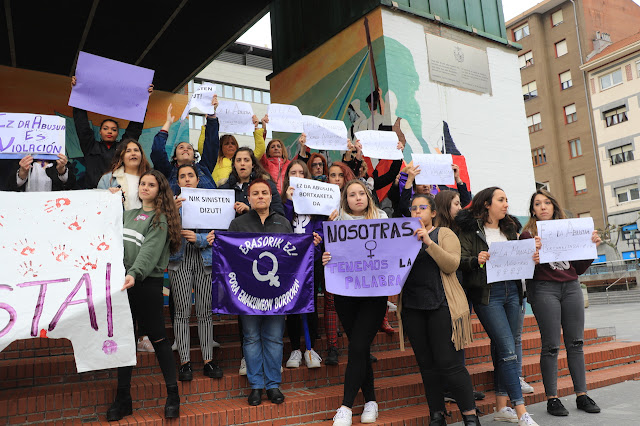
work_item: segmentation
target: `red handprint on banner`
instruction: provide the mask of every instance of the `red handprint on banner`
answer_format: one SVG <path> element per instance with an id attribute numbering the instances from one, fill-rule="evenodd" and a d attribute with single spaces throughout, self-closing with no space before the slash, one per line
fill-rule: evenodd
<path id="1" fill-rule="evenodd" d="M 54 200 L 48 200 L 45 204 L 45 211 L 46 213 L 50 213 L 56 210 L 63 211 L 64 207 L 70 204 L 71 200 L 67 198 L 58 198 Z"/>
<path id="2" fill-rule="evenodd" d="M 76 262 L 76 266 L 86 271 L 97 269 L 97 260 L 94 262 L 92 262 L 89 256 L 81 256 L 80 259 L 76 259 L 75 264 Z"/>
<path id="3" fill-rule="evenodd" d="M 96 248 L 97 251 L 105 251 L 109 250 L 110 246 L 108 243 L 110 243 L 112 239 L 108 238 L 107 238 L 103 235 L 97 237 L 96 241 L 92 242 L 90 245 Z"/>
<path id="4" fill-rule="evenodd" d="M 27 239 L 23 239 L 25 240 L 20 240 L 16 243 L 14 244 L 15 248 L 13 250 L 24 256 L 28 256 L 35 253 L 36 249 L 35 248 L 36 243 L 35 242 L 29 243 Z"/>
<path id="5" fill-rule="evenodd" d="M 3 221 L 5 217 L 2 215 L 0 215 L 0 227 L 3 227 L 4 226 L 2 222 Z"/>
<path id="6" fill-rule="evenodd" d="M 76 215 L 74 218 L 70 219 L 63 224 L 70 230 L 73 231 L 82 229 L 82 225 L 83 223 L 84 225 L 85 221 L 84 219 L 79 219 Z"/>
<path id="7" fill-rule="evenodd" d="M 37 277 L 39 272 L 38 272 L 37 268 L 39 268 L 43 266 L 41 264 L 36 267 L 32 262 L 33 261 L 24 261 L 19 267 L 19 272 L 24 276 L 30 275 L 32 277 Z"/>
<path id="8" fill-rule="evenodd" d="M 53 247 L 52 252 L 51 252 L 57 262 L 62 262 L 68 259 L 72 250 L 66 248 L 66 245 L 62 244 L 61 245 L 55 246 Z"/>

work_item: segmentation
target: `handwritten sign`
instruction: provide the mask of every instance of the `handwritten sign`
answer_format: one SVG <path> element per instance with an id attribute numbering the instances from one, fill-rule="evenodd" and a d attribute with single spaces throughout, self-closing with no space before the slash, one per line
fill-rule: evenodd
<path id="1" fill-rule="evenodd" d="M 415 229 L 421 227 L 418 218 L 341 221 L 324 222 L 323 226 L 326 251 L 331 254 L 332 259 L 325 267 L 325 281 L 327 291 L 334 294 L 359 297 L 378 296 L 387 296 L 399 294 L 404 284 L 422 244 L 413 234 Z"/>
<path id="2" fill-rule="evenodd" d="M 555 220 L 537 221 L 537 227 L 538 235 L 541 239 L 542 246 L 539 252 L 540 256 L 540 263 L 548 263 L 562 261 L 593 259 L 597 258 L 597 246 L 592 242 L 591 237 L 594 227 L 593 218 L 588 218 L 565 219 Z"/>
<path id="3" fill-rule="evenodd" d="M 58 160 L 57 153 L 65 154 L 65 118 L 56 116 L 19 113 L 0 113 L 0 158 L 9 159 L 19 159 L 29 154 L 38 159 Z"/>
<path id="4" fill-rule="evenodd" d="M 398 160 L 403 159 L 403 152 L 397 148 L 399 140 L 397 134 L 392 131 L 363 130 L 355 133 L 356 138 L 359 139 L 362 146 L 362 152 L 364 156 L 371 158 L 394 160 Z"/>
<path id="5" fill-rule="evenodd" d="M 211 189 L 181 188 L 181 197 L 186 199 L 182 204 L 182 226 L 186 229 L 221 229 L 226 230 L 231 222 L 235 217 L 235 211 L 234 207 L 235 199 L 235 194 L 233 189 Z"/>
<path id="6" fill-rule="evenodd" d="M 216 112 L 220 125 L 220 132 L 237 133 L 251 133 L 256 129 L 252 121 L 253 111 L 250 103 L 229 101 L 220 101 Z"/>
<path id="7" fill-rule="evenodd" d="M 269 104 L 267 113 L 269 117 L 269 122 L 268 124 L 272 131 L 295 133 L 303 133 L 303 117 L 298 107 L 294 105 Z"/>
<path id="8" fill-rule="evenodd" d="M 72 89 L 68 105 L 108 116 L 139 122 L 144 122 L 149 96 L 148 89 L 153 80 L 154 70 L 147 69 L 83 52 L 79 52 L 75 75 L 78 83 Z"/>
<path id="9" fill-rule="evenodd" d="M 509 280 L 525 279 L 529 279 L 533 278 L 535 266 L 533 256 L 536 250 L 534 238 L 518 241 L 492 242 L 489 251 L 490 257 L 486 264 L 487 270 L 487 282 L 490 283 Z"/>
<path id="10" fill-rule="evenodd" d="M 451 185 L 455 184 L 454 173 L 452 167 L 453 162 L 451 154 L 418 154 L 412 153 L 413 166 L 420 166 L 420 174 L 417 175 L 415 179 L 416 184 L 423 185 Z"/>
<path id="11" fill-rule="evenodd" d="M 183 112 L 180 119 L 182 120 L 186 118 L 191 109 L 196 108 L 206 114 L 214 114 L 214 107 L 212 104 L 213 97 L 216 93 L 216 85 L 211 83 L 203 83 L 192 95 Z"/>
<path id="12" fill-rule="evenodd" d="M 327 120 L 304 115 L 304 130 L 307 140 L 306 145 L 310 148 L 321 150 L 347 150 L 347 130 L 343 121 L 339 120 Z"/>
<path id="13" fill-rule="evenodd" d="M 136 351 L 132 320 L 127 293 L 120 291 L 124 282 L 122 206 L 121 193 L 112 194 L 108 191 L 86 190 L 63 192 L 32 192 L 22 193 L 0 192 L 0 255 L 2 259 L 3 273 L 0 289 L 0 351 L 16 340 L 40 337 L 56 339 L 65 337 L 71 341 L 78 372 L 136 365 Z"/>
<path id="14" fill-rule="evenodd" d="M 335 210 L 339 210 L 340 200 L 340 190 L 338 185 L 321 182 L 309 179 L 290 177 L 290 185 L 295 188 L 292 198 L 294 210 L 297 214 L 322 215 L 328 216 Z"/>

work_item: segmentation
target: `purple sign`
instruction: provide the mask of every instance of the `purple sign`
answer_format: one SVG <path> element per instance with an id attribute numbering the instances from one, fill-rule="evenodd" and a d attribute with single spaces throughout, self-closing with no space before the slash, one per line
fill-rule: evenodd
<path id="1" fill-rule="evenodd" d="M 139 122 L 144 122 L 149 96 L 148 89 L 153 80 L 154 70 L 147 69 L 83 52 L 79 52 L 75 75 L 78 81 L 72 90 L 68 105 L 112 117 Z"/>
<path id="2" fill-rule="evenodd" d="M 421 226 L 418 218 L 391 219 L 324 222 L 325 250 L 331 254 L 332 259 L 325 267 L 325 282 L 327 291 L 334 294 L 359 297 L 376 296 L 387 296 L 399 294 L 404 284 L 422 244 L 413 234 Z"/>
<path id="3" fill-rule="evenodd" d="M 314 290 L 313 272 L 314 252 L 313 237 L 309 234 L 271 234 L 231 232 L 217 232 L 212 247 L 212 309 L 214 313 L 248 315 L 276 315 L 314 312 L 313 296 Z"/>

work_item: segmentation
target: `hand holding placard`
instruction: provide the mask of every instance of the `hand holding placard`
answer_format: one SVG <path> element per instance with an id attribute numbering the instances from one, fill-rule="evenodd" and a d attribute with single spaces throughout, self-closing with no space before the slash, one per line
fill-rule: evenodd
<path id="1" fill-rule="evenodd" d="M 184 229 L 219 229 L 226 230 L 231 222 L 235 217 L 235 194 L 234 190 L 228 189 L 212 189 L 182 188 L 180 196 L 185 200 L 182 203 L 182 225 Z"/>
<path id="2" fill-rule="evenodd" d="M 355 133 L 356 138 L 359 140 L 362 146 L 362 154 L 367 157 L 380 159 L 397 160 L 403 159 L 403 152 L 398 147 L 399 140 L 397 134 L 392 131 L 388 131 L 364 130 Z"/>
<path id="3" fill-rule="evenodd" d="M 597 247 L 592 238 L 594 227 L 593 218 L 585 218 L 550 220 L 540 221 L 536 221 L 538 233 L 540 237 L 542 245 L 540 249 L 540 263 L 546 263 L 562 261 L 593 259 L 597 258 Z"/>
<path id="4" fill-rule="evenodd" d="M 212 103 L 214 94 L 216 96 L 216 85 L 211 83 L 203 83 L 192 95 L 181 116 L 181 120 L 185 119 L 192 108 L 196 108 L 206 114 L 213 115 L 215 111 L 214 106 Z"/>
<path id="5" fill-rule="evenodd" d="M 65 118 L 56 116 L 18 113 L 0 113 L 0 158 L 13 159 L 20 159 L 29 154 L 34 158 L 39 159 L 58 160 L 58 154 L 65 154 Z"/>
<path id="6" fill-rule="evenodd" d="M 415 166 L 420 168 L 421 172 L 416 177 L 416 184 L 423 185 L 451 185 L 455 184 L 454 172 L 452 168 L 452 156 L 449 154 L 420 154 L 412 153 L 412 161 Z"/>
<path id="7" fill-rule="evenodd" d="M 310 148 L 321 150 L 347 150 L 347 130 L 343 121 L 339 120 L 327 120 L 307 115 L 303 116 L 304 122 L 304 132 L 306 135 L 306 145 Z"/>
<path id="8" fill-rule="evenodd" d="M 340 198 L 340 190 L 338 185 L 321 182 L 309 179 L 290 177 L 290 185 L 293 189 L 292 199 L 294 207 L 294 211 L 298 214 L 312 214 L 329 216 L 335 210 L 339 210 Z"/>
<path id="9" fill-rule="evenodd" d="M 518 241 L 492 242 L 489 252 L 490 256 L 486 264 L 487 276 L 487 283 L 491 283 L 500 281 L 522 279 L 529 279 L 533 278 L 535 266 L 533 258 L 536 251 L 535 242 L 534 238 Z"/>

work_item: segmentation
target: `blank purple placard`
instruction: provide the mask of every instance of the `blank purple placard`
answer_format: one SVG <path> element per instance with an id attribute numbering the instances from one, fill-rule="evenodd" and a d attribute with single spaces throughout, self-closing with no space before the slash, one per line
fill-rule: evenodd
<path id="1" fill-rule="evenodd" d="M 77 84 L 73 87 L 68 105 L 112 117 L 143 123 L 149 98 L 148 87 L 152 82 L 155 71 L 94 55 L 80 51 L 76 68 Z"/>

